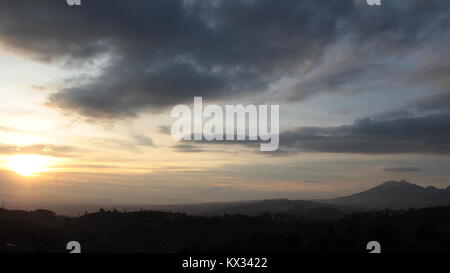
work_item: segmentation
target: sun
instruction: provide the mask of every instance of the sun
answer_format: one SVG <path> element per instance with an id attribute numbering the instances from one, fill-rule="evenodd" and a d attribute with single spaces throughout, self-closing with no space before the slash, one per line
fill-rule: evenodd
<path id="1" fill-rule="evenodd" d="M 20 175 L 30 177 L 28 176 L 33 176 L 39 173 L 46 171 L 52 162 L 52 158 L 46 156 L 34 155 L 14 155 L 6 158 L 6 167 L 11 170 L 19 174 Z"/>

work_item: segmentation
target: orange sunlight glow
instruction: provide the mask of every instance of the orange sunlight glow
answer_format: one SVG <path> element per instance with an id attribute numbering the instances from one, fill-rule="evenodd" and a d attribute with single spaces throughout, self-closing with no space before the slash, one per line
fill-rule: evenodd
<path id="1" fill-rule="evenodd" d="M 6 158 L 6 167 L 10 170 L 15 172 L 20 175 L 28 177 L 36 175 L 38 173 L 45 172 L 52 162 L 52 158 L 46 156 L 34 155 L 15 155 Z"/>

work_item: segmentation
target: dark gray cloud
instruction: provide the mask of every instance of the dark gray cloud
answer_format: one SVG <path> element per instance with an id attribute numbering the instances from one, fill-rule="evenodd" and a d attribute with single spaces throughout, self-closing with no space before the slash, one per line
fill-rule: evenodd
<path id="1" fill-rule="evenodd" d="M 434 94 L 421 96 L 421 97 L 410 100 L 403 104 L 399 109 L 383 112 L 374 116 L 374 118 L 379 119 L 392 119 L 407 118 L 417 116 L 421 116 L 441 114 L 450 114 L 450 88 L 448 92 L 439 92 Z"/>
<path id="2" fill-rule="evenodd" d="M 84 0 L 81 7 L 68 7 L 64 1 L 56 0 L 29 1 L 25 0 L 6 0 L 0 2 L 0 43 L 5 47 L 40 61 L 49 62 L 61 61 L 68 65 L 91 63 L 98 57 L 108 55 L 112 57 L 100 76 L 92 77 L 61 89 L 49 98 L 49 104 L 90 117 L 103 118 L 133 116 L 144 110 L 155 110 L 182 102 L 191 101 L 194 94 L 209 99 L 219 99 L 266 91 L 282 80 L 293 79 L 295 83 L 289 87 L 291 100 L 301 100 L 320 92 L 353 92 L 373 87 L 373 78 L 380 77 L 395 71 L 395 58 L 401 58 L 422 44 L 437 44 L 435 52 L 446 50 L 449 36 L 450 1 L 441 0 L 414 0 L 384 1 L 382 8 L 368 7 L 365 0 L 343 1 L 289 0 L 281 2 L 270 0 L 241 0 L 207 1 L 185 0 L 161 1 Z M 332 65 L 326 57 L 335 51 L 345 55 Z"/>
<path id="3" fill-rule="evenodd" d="M 412 99 L 407 100 L 399 109 L 380 114 L 379 116 L 383 118 L 407 117 L 417 115 L 427 115 L 441 113 L 450 113 L 450 64 L 446 64 L 440 66 L 430 67 L 411 72 L 406 78 L 410 81 L 410 86 L 428 86 L 429 90 L 421 95 Z"/>
<path id="4" fill-rule="evenodd" d="M 450 114 L 438 114 L 426 116 L 402 118 L 390 120 L 362 119 L 356 121 L 353 125 L 333 127 L 304 127 L 293 131 L 285 132 L 280 135 L 280 152 L 319 152 L 342 153 L 386 154 L 407 153 L 440 154 L 450 154 Z"/>
<path id="5" fill-rule="evenodd" d="M 421 172 L 422 170 L 422 169 L 415 167 L 387 167 L 383 168 L 384 171 L 393 172 Z"/>
<path id="6" fill-rule="evenodd" d="M 446 155 L 450 154 L 450 114 L 438 114 L 432 115 L 385 120 L 370 118 L 358 119 L 352 125 L 348 125 L 332 127 L 301 127 L 296 129 L 283 132 L 280 135 L 280 146 L 277 151 L 264 154 L 271 156 L 282 156 L 307 152 L 336 153 L 379 154 L 409 154 L 413 153 L 422 154 L 437 154 Z M 256 149 L 258 147 L 258 142 L 252 141 L 242 141 L 238 142 L 222 141 L 202 141 L 201 144 L 212 144 L 241 145 L 251 149 Z"/>
<path id="7" fill-rule="evenodd" d="M 414 108 L 418 111 L 425 112 L 429 111 L 450 112 L 450 83 L 448 92 L 444 92 L 424 97 L 416 101 L 410 108 Z M 450 75 L 450 71 L 449 74 L 447 75 Z"/>

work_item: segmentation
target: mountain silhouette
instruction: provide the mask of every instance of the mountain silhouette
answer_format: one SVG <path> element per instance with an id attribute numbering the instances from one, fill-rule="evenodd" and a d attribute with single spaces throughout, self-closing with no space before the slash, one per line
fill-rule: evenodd
<path id="1" fill-rule="evenodd" d="M 450 186 L 445 189 L 440 189 L 433 186 L 424 187 L 404 181 L 388 181 L 380 185 L 366 191 L 343 197 L 326 200 L 322 200 L 319 202 L 334 205 L 338 205 L 352 207 L 356 207 L 362 209 L 382 209 L 387 208 L 394 209 L 417 208 L 446 205 L 450 205 Z"/>
<path id="2" fill-rule="evenodd" d="M 244 201 L 168 205 L 145 205 L 141 206 L 119 207 L 130 211 L 139 209 L 170 212 L 186 213 L 192 215 L 217 216 L 226 214 L 231 215 L 236 215 L 257 216 L 264 213 L 277 214 L 279 213 L 293 215 L 310 219 L 331 220 L 341 218 L 350 213 L 372 210 L 378 210 L 387 208 L 392 209 L 422 208 L 429 207 L 450 205 L 450 186 L 445 189 L 440 189 L 433 186 L 424 187 L 404 181 L 388 181 L 366 191 L 338 198 L 321 200 L 300 200 L 276 199 Z"/>
<path id="3" fill-rule="evenodd" d="M 108 202 L 80 204 L 76 203 L 63 204 L 55 203 L 28 203 L 24 206 L 16 202 L 7 201 L 8 207 L 19 209 L 26 207 L 36 208 L 43 207 L 54 211 L 59 215 L 69 215 L 74 216 L 95 211 L 100 207 L 107 209 L 116 209 L 130 211 L 147 210 L 167 212 L 185 213 L 190 215 L 213 216 L 227 215 L 234 215 L 257 216 L 264 213 L 293 215 L 310 219 L 331 220 L 341 218 L 350 213 L 372 210 L 419 208 L 450 205 L 450 186 L 441 189 L 433 186 L 424 187 L 404 181 L 388 181 L 365 191 L 332 199 L 310 200 L 300 200 L 278 199 L 256 200 L 182 204 L 162 205 L 140 204 L 117 204 Z"/>
<path id="4" fill-rule="evenodd" d="M 233 215 L 240 214 L 238 215 L 256 216 L 262 213 L 284 213 L 316 219 L 330 220 L 343 217 L 346 214 L 360 211 L 386 209 L 384 208 L 395 209 L 420 208 L 450 205 L 450 186 L 445 189 L 440 189 L 433 186 L 424 187 L 404 181 L 388 181 L 366 191 L 338 198 L 321 200 L 298 200 L 278 199 L 247 201 L 219 203 L 213 203 L 177 205 L 162 207 L 154 206 L 150 209 L 179 212 L 200 215 L 221 215 L 226 214 Z"/>
<path id="5" fill-rule="evenodd" d="M 75 217 L 59 216 L 55 213 L 46 209 L 28 211 L 0 209 L 0 252 L 66 252 L 65 246 L 69 240 L 76 240 L 83 244 L 83 252 L 116 252 L 177 253 L 232 253 L 236 252 L 253 253 L 273 253 L 366 252 L 365 244 L 372 239 L 383 243 L 383 252 L 391 253 L 406 252 L 443 252 L 450 253 L 450 205 L 450 187 L 440 189 L 432 186 L 424 187 L 403 181 L 389 181 L 366 191 L 335 199 L 310 201 L 281 199 L 219 203 L 181 205 L 163 208 L 174 210 L 185 210 L 191 213 L 141 210 L 131 211 L 99 208 L 98 212 L 88 213 Z"/>

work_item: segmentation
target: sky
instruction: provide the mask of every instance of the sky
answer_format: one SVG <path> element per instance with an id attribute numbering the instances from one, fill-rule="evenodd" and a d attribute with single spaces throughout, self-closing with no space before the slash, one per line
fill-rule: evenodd
<path id="1" fill-rule="evenodd" d="M 159 204 L 280 198 L 301 199 L 327 198 L 362 191 L 388 180 L 404 180 L 421 185 L 444 187 L 450 184 L 450 3 L 446 0 L 383 0 L 381 6 L 368 6 L 365 0 L 282 0 L 177 0 L 165 1 L 83 0 L 81 6 L 69 6 L 63 0 L 2 0 L 0 8 L 0 199 L 25 202 L 106 202 L 136 204 Z M 202 96 L 204 104 L 280 105 L 280 148 L 274 153 L 261 152 L 254 144 L 246 142 L 175 142 L 169 133 L 174 120 L 169 112 L 177 104 L 192 104 L 195 96 Z"/>

